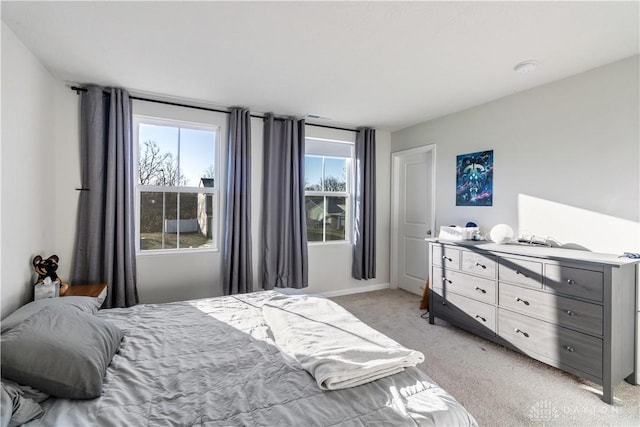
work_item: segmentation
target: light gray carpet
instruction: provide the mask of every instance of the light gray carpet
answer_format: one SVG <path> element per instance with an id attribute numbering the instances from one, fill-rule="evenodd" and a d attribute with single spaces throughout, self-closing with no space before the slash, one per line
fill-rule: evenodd
<path id="1" fill-rule="evenodd" d="M 623 381 L 615 388 L 615 405 L 608 405 L 601 400 L 602 389 L 598 385 L 563 372 L 450 325 L 438 318 L 433 326 L 419 316 L 424 312 L 418 309 L 420 297 L 401 290 L 383 290 L 331 298 L 367 324 L 394 339 L 403 345 L 424 352 L 425 362 L 417 366 L 452 395 L 475 417 L 481 426 L 640 426 L 640 386 L 633 386 Z"/>

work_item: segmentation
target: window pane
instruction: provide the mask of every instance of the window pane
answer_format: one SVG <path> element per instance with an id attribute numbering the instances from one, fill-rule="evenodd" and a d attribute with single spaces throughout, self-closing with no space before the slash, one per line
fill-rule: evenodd
<path id="1" fill-rule="evenodd" d="M 176 194 L 156 192 L 143 192 L 140 196 L 140 250 L 153 250 L 171 248 L 175 248 L 176 242 L 175 233 L 169 233 L 166 227 L 166 218 L 167 214 L 175 219 L 176 213 Z M 171 207 L 173 205 L 173 213 L 171 216 Z M 171 197 L 173 200 L 173 204 L 167 204 L 171 202 Z"/>
<path id="2" fill-rule="evenodd" d="M 212 247 L 212 240 L 213 232 L 212 225 L 213 199 L 211 195 L 192 193 L 179 193 L 180 203 L 180 218 L 171 224 L 171 230 L 175 231 L 179 240 L 179 245 L 180 249 L 193 248 Z"/>
<path id="3" fill-rule="evenodd" d="M 139 116 L 134 116 L 137 130 L 139 185 L 138 190 L 140 195 L 138 224 L 139 250 L 143 251 L 158 250 L 189 250 L 189 248 L 204 248 L 217 249 L 219 200 L 216 190 L 220 176 L 218 169 L 218 128 L 204 124 L 196 124 L 192 125 L 160 118 L 147 120 Z M 165 189 L 152 187 L 174 187 Z"/>
<path id="4" fill-rule="evenodd" d="M 322 157 L 312 156 L 305 156 L 305 191 L 322 191 Z"/>
<path id="5" fill-rule="evenodd" d="M 324 186 L 324 191 L 346 192 L 347 187 L 347 159 L 343 158 L 337 158 L 325 157 Z"/>
<path id="6" fill-rule="evenodd" d="M 164 244 L 163 249 L 173 249 L 177 248 L 177 244 L 178 238 L 177 231 L 178 207 L 177 203 L 178 197 L 178 193 L 164 193 L 165 214 L 163 220 L 164 227 L 163 230 L 163 234 Z"/>
<path id="7" fill-rule="evenodd" d="M 213 240 L 216 234 L 214 216 L 217 211 L 214 194 L 198 193 L 182 193 L 142 192 L 140 204 L 140 249 L 145 250 L 203 248 L 213 248 Z M 180 204 L 180 214 L 178 217 L 178 200 Z"/>
<path id="8" fill-rule="evenodd" d="M 352 154 L 353 143 L 349 143 L 314 139 L 315 138 L 305 138 L 305 154 L 312 155 L 351 158 Z"/>
<path id="9" fill-rule="evenodd" d="M 198 209 L 197 213 L 199 226 L 199 231 L 204 241 L 200 243 L 198 247 L 204 247 L 209 248 L 213 247 L 213 241 L 216 231 L 214 228 L 217 218 L 213 217 L 217 211 L 217 207 L 215 204 L 215 200 L 216 200 L 212 194 L 206 194 L 201 193 L 197 194 L 198 200 Z"/>
<path id="10" fill-rule="evenodd" d="M 214 178 L 214 154 L 215 132 L 202 130 L 188 129 L 180 128 L 180 172 L 181 178 L 178 185 L 195 187 L 200 186 L 208 186 L 213 182 L 209 181 L 202 182 L 202 178 Z"/>
<path id="11" fill-rule="evenodd" d="M 305 205 L 307 228 L 307 241 L 323 241 L 323 232 L 325 212 L 324 205 L 324 197 L 320 196 L 305 196 Z"/>
<path id="12" fill-rule="evenodd" d="M 325 241 L 338 240 L 346 240 L 345 230 L 346 230 L 345 224 L 347 207 L 347 201 L 346 197 L 326 197 L 326 207 L 325 232 Z"/>
<path id="13" fill-rule="evenodd" d="M 309 242 L 318 241 L 325 241 L 346 240 L 346 216 L 348 199 L 343 197 L 305 196 L 305 205 L 307 225 L 307 238 Z"/>
<path id="14" fill-rule="evenodd" d="M 177 180 L 178 131 L 177 127 L 155 125 L 140 123 L 139 128 L 139 183 L 143 185 L 173 185 Z"/>

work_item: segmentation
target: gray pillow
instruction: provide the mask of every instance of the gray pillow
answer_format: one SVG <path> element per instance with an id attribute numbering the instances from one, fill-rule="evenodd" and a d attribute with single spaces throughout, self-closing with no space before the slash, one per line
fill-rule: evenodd
<path id="1" fill-rule="evenodd" d="M 21 323 L 32 315 L 46 308 L 54 306 L 62 306 L 71 309 L 76 309 L 87 313 L 96 314 L 103 302 L 97 298 L 80 296 L 70 296 L 66 297 L 49 298 L 33 301 L 19 308 L 1 321 L 1 332 L 3 333 L 13 328 Z"/>
<path id="2" fill-rule="evenodd" d="M 55 397 L 75 399 L 87 399 L 99 397 L 101 393 L 105 372 L 123 337 L 122 331 L 112 324 L 97 317 L 78 310 L 70 310 L 62 306 L 52 306 L 41 310 L 1 336 L 0 342 L 1 348 L 2 376 L 10 380 L 27 385 Z"/>

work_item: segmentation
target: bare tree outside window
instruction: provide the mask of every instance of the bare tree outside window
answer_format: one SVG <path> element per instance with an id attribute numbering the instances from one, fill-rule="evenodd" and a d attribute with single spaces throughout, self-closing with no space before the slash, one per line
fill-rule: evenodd
<path id="1" fill-rule="evenodd" d="M 214 167 L 215 166 L 211 165 L 209 167 L 202 172 L 202 178 L 215 178 L 215 172 Z"/>
<path id="2" fill-rule="evenodd" d="M 328 176 L 324 178 L 324 191 L 346 192 L 346 179 L 343 177 L 340 178 L 332 176 Z"/>
<path id="3" fill-rule="evenodd" d="M 153 141 L 145 141 L 141 146 L 138 165 L 139 169 L 139 184 L 144 185 L 167 186 L 186 186 L 189 182 L 182 173 L 178 174 L 178 168 L 177 161 L 171 153 L 161 153 L 157 144 Z"/>
<path id="4" fill-rule="evenodd" d="M 315 184 L 309 185 L 307 180 L 305 178 L 305 191 L 315 191 L 338 192 L 342 192 L 346 191 L 346 180 L 344 177 L 340 178 L 332 176 L 328 176 L 324 178 L 320 184 Z"/>
<path id="5" fill-rule="evenodd" d="M 154 141 L 145 141 L 140 148 L 138 164 L 139 174 L 139 184 L 144 185 L 156 185 L 158 177 L 163 166 L 167 154 L 161 154 L 160 149 Z"/>
<path id="6" fill-rule="evenodd" d="M 171 153 L 167 153 L 162 170 L 159 177 L 159 183 L 155 185 L 172 186 L 186 186 L 189 184 L 189 180 L 185 176 L 183 173 L 179 173 L 178 165 L 176 160 Z"/>

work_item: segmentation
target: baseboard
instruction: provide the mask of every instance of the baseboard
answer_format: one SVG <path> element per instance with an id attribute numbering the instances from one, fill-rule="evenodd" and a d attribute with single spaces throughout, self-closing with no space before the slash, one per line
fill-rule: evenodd
<path id="1" fill-rule="evenodd" d="M 346 295 L 367 292 L 385 289 L 390 289 L 390 283 L 382 283 L 380 284 L 375 284 L 359 287 L 343 289 L 334 291 L 324 292 L 320 292 L 318 293 L 326 297 L 333 297 Z"/>

